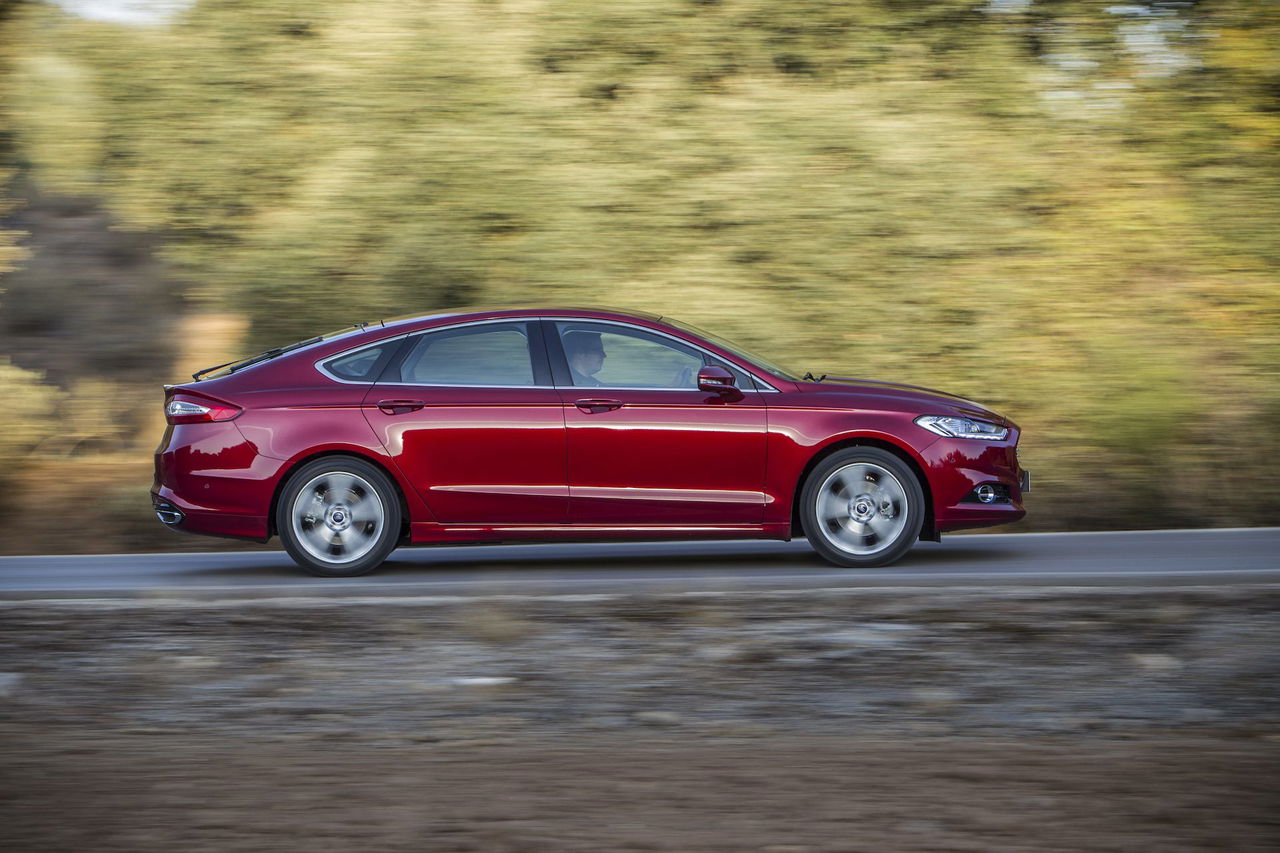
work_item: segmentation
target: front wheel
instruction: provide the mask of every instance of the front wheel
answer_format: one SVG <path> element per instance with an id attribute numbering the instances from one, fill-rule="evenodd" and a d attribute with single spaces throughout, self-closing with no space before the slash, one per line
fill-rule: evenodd
<path id="1" fill-rule="evenodd" d="M 333 456 L 315 460 L 303 466 L 291 476 L 280 498 L 276 512 L 277 529 L 286 551 L 307 573 L 327 577 L 352 577 L 366 574 L 381 564 L 396 546 L 400 534 L 401 510 L 395 486 L 381 470 L 367 462 L 350 456 Z"/>
<path id="2" fill-rule="evenodd" d="M 834 453 L 815 468 L 806 480 L 801 494 L 800 511 L 803 528 L 811 544 L 829 562 L 846 567 L 871 567 L 888 565 L 900 559 L 919 538 L 924 518 L 924 498 L 920 483 L 908 465 L 892 453 L 872 447 L 854 447 Z"/>

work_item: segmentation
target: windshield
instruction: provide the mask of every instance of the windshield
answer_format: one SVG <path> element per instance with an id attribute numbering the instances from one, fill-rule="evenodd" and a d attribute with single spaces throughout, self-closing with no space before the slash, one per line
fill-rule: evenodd
<path id="1" fill-rule="evenodd" d="M 722 337 L 687 323 L 663 316 L 662 321 L 673 326 L 701 337 L 751 364 L 776 375 L 792 381 L 801 381 L 799 374 Z"/>

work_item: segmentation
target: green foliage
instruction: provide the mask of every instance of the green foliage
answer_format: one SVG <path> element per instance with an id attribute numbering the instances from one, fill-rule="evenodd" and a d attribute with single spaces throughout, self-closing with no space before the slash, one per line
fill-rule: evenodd
<path id="1" fill-rule="evenodd" d="M 9 478 L 29 451 L 54 432 L 53 406 L 55 390 L 42 384 L 38 374 L 15 367 L 5 359 L 0 359 L 0 399 L 5 400 L 0 410 L 0 483 Z"/>
<path id="2" fill-rule="evenodd" d="M 1280 70 L 1276 4 L 1222 0 L 1122 14 L 1102 0 L 1021 3 L 717 0 L 412 2 L 408 0 L 205 0 L 165 26 L 121 27 L 82 21 L 49 6 L 22 6 L 7 25 L 18 141 L 43 184 L 103 196 L 126 224 L 163 234 L 168 260 L 196 283 L 204 305 L 249 314 L 256 348 L 360 320 L 474 303 L 606 303 L 678 315 L 808 369 L 894 378 L 955 389 L 1008 410 L 1028 429 L 1024 451 L 1054 515 L 1088 526 L 1273 520 L 1280 506 L 1274 457 L 1240 458 L 1278 445 L 1277 232 L 1280 225 Z"/>

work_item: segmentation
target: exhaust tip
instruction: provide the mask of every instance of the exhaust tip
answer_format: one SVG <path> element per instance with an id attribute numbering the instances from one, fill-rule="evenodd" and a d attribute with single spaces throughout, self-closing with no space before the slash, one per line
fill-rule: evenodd
<path id="1" fill-rule="evenodd" d="M 158 520 L 168 526 L 174 526 L 179 524 L 186 518 L 182 511 L 168 501 L 157 499 L 153 499 L 153 507 Z"/>

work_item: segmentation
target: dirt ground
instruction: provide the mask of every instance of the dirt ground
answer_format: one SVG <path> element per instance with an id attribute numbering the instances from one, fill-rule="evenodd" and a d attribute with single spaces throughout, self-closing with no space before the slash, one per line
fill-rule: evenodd
<path id="1" fill-rule="evenodd" d="M 684 735 L 537 740 L 523 743 L 464 742 L 387 748 L 348 742 L 263 742 L 149 735 L 50 737 L 48 730 L 8 731 L 1 795 L 0 845 L 6 850 L 199 851 L 655 851 L 1046 851 L 1275 850 L 1280 843 L 1280 744 L 1245 736 L 1145 735 L 1129 739 L 1086 737 L 1001 740 L 936 737 L 901 739 L 776 737 L 709 741 Z"/>
<path id="2" fill-rule="evenodd" d="M 1225 590 L 851 591 L 368 601 L 209 602 L 205 601 L 0 602 L 0 850 L 9 851 L 640 851 L 1175 851 L 1280 849 L 1280 589 L 1261 587 Z"/>

